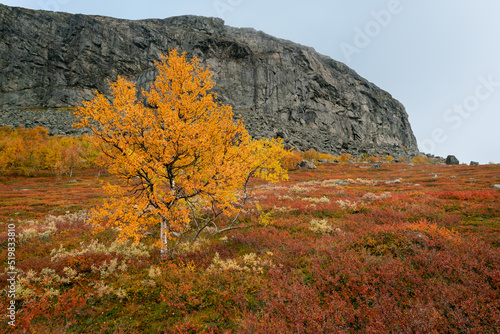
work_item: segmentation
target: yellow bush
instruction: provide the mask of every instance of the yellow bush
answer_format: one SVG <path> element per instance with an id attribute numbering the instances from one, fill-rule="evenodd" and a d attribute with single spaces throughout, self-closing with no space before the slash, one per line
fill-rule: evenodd
<path id="1" fill-rule="evenodd" d="M 298 168 L 299 163 L 303 160 L 302 155 L 300 152 L 292 152 L 294 153 L 288 155 L 281 160 L 282 167 L 287 170 L 293 170 Z"/>
<path id="2" fill-rule="evenodd" d="M 38 127 L 31 129 L 27 129 L 20 127 L 15 130 L 9 127 L 0 127 L 0 171 L 10 170 L 13 171 L 19 171 L 26 175 L 32 175 L 37 173 L 41 170 L 51 170 L 59 177 L 64 173 L 71 176 L 74 169 L 93 167 L 95 159 L 98 155 L 98 151 L 90 145 L 89 141 L 84 137 L 49 136 L 48 130 L 42 127 Z"/>
<path id="3" fill-rule="evenodd" d="M 431 161 L 428 157 L 424 156 L 416 156 L 412 158 L 411 161 L 414 164 L 423 164 L 430 163 Z"/>
<path id="4" fill-rule="evenodd" d="M 352 157 L 350 154 L 346 153 L 342 153 L 339 158 L 338 157 L 339 162 L 343 163 L 347 163 L 351 161 Z"/>
<path id="5" fill-rule="evenodd" d="M 313 160 L 318 160 L 319 158 L 319 154 L 316 150 L 312 149 L 311 150 L 305 151 L 303 154 L 303 159 L 306 160 L 312 161 Z"/>

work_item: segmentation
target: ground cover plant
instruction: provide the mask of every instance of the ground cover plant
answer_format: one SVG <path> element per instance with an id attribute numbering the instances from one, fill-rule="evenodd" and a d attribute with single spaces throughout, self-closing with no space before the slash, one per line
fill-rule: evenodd
<path id="1" fill-rule="evenodd" d="M 26 333 L 376 333 L 498 333 L 500 329 L 500 191 L 492 186 L 500 183 L 500 165 L 454 166 L 426 164 L 380 163 L 382 169 L 368 169 L 366 163 L 322 163 L 314 170 L 294 170 L 289 172 L 290 181 L 273 184 L 262 180 L 250 183 L 249 206 L 240 218 L 244 222 L 255 222 L 256 227 L 215 235 L 208 230 L 194 243 L 181 244 L 173 259 L 162 259 L 158 248 L 153 248 L 158 236 L 151 230 L 139 244 L 115 242 L 119 231 L 113 228 L 93 234 L 94 227 L 88 223 L 88 209 L 105 197 L 100 180 L 117 181 L 113 176 L 97 176 L 94 171 L 79 171 L 71 178 L 63 175 L 61 180 L 47 172 L 35 178 L 11 172 L 0 176 L 1 244 L 7 246 L 7 224 L 15 224 L 18 236 L 16 249 L 17 291 L 16 295 L 17 317 L 14 331 L 4 320 L 0 325 L 3 331 Z M 1 256 L 3 282 L 7 280 L 7 251 L 3 246 Z M 7 293 L 1 293 L 0 302 L 3 311 L 8 305 Z"/>

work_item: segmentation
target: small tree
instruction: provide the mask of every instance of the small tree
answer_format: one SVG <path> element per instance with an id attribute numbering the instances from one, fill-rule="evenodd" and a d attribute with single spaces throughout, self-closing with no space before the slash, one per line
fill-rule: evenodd
<path id="1" fill-rule="evenodd" d="M 288 176 L 279 161 L 290 153 L 283 149 L 282 141 L 273 139 L 252 140 L 241 122 L 235 124 L 231 107 L 215 102 L 216 96 L 209 91 L 214 87 L 211 71 L 201 67 L 197 58 L 187 61 L 185 54 L 180 55 L 175 49 L 168 56 L 161 56 L 161 61 L 155 63 L 158 75 L 149 92 L 143 91 L 139 99 L 137 90 L 133 84 L 121 77 L 111 85 L 111 101 L 98 92 L 92 101 L 83 103 L 76 113 L 80 118 L 79 127 L 89 127 L 92 131 L 92 141 L 104 154 L 108 170 L 122 181 L 119 185 L 107 185 L 106 190 L 111 197 L 99 208 L 93 210 L 93 223 L 101 228 L 103 224 L 121 228 L 120 239 L 133 238 L 137 243 L 151 227 L 159 228 L 162 255 L 172 254 L 180 240 L 195 240 L 204 229 L 211 227 L 217 233 L 241 227 L 237 219 L 247 199 L 247 184 L 253 176 L 274 182 Z"/>

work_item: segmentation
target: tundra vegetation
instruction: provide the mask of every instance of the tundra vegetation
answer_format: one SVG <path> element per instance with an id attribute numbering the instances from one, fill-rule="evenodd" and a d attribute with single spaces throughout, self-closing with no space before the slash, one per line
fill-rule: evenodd
<path id="1" fill-rule="evenodd" d="M 492 185 L 500 184 L 500 165 L 475 166 L 431 164 L 427 158 L 393 164 L 388 156 L 355 158 L 348 155 L 333 157 L 313 151 L 284 154 L 277 142 L 255 142 L 246 136 L 241 125 L 225 123 L 229 130 L 238 129 L 238 140 L 221 141 L 239 159 L 249 163 L 239 175 L 239 186 L 230 187 L 228 204 L 245 199 L 245 204 L 233 226 L 253 226 L 219 233 L 232 224 L 235 211 L 222 214 L 199 233 L 196 225 L 211 219 L 212 208 L 202 199 L 191 204 L 201 211 L 189 218 L 194 225 L 171 226 L 170 249 L 175 256 L 163 257 L 162 214 L 149 208 L 150 202 L 131 203 L 132 197 L 123 196 L 127 204 L 112 205 L 130 190 L 141 189 L 135 197 L 148 196 L 143 187 L 152 186 L 132 172 L 146 167 L 153 187 L 166 198 L 183 192 L 171 192 L 206 176 L 188 182 L 187 177 L 196 167 L 179 167 L 175 187 L 162 183 L 145 156 L 138 138 L 135 146 L 122 146 L 140 127 L 123 131 L 123 142 L 105 143 L 96 139 L 49 137 L 44 130 L 2 129 L 0 153 L 12 152 L 13 143 L 32 140 L 34 148 L 21 151 L 1 167 L 0 179 L 0 245 L 6 246 L 8 225 L 15 224 L 17 233 L 16 262 L 17 277 L 16 306 L 16 328 L 11 328 L 5 320 L 0 323 L 1 330 L 25 333 L 339 333 L 385 333 L 408 332 L 496 333 L 500 330 L 500 191 Z M 32 169 L 28 158 L 51 141 L 54 156 L 62 156 L 66 146 L 78 152 L 72 171 L 57 172 L 50 163 L 39 163 Z M 113 86 L 131 100 L 135 98 L 134 87 L 123 78 Z M 108 105 L 99 94 L 94 101 L 110 113 L 119 110 L 124 115 L 130 110 Z M 132 214 L 152 215 L 155 222 L 135 225 Z M 297 169 L 297 164 L 304 159 L 316 161 L 318 169 Z M 0 259 L 5 268 L 0 276 L 4 282 L 7 278 L 7 252 L 3 246 Z M 5 292 L 0 295 L 0 307 L 5 311 L 10 301 Z M 129 220 L 121 219 L 114 223 L 114 211 L 126 212 Z M 106 156 L 99 155 L 90 142 L 104 145 Z M 251 158 L 260 145 L 264 146 L 264 157 Z M 241 157 L 233 145 L 242 145 L 247 155 Z M 183 141 L 192 134 L 182 130 L 177 140 Z M 270 160 L 268 154 L 272 148 L 281 154 Z M 380 164 L 380 169 L 366 168 L 369 162 Z M 101 122 L 117 130 L 121 124 Z M 178 220 L 186 206 L 179 204 Z M 114 159 L 122 161 L 122 167 L 113 163 Z M 224 162 L 236 169 L 228 158 Z M 248 178 L 251 173 L 262 178 Z M 280 179 L 287 172 L 289 180 Z M 106 217 L 100 213 L 109 209 Z"/>
<path id="2" fill-rule="evenodd" d="M 324 163 L 314 170 L 291 170 L 287 182 L 272 183 L 256 179 L 249 183 L 248 207 L 238 218 L 244 223 L 256 227 L 219 234 L 206 233 L 194 243 L 180 243 L 175 258 L 161 259 L 161 249 L 154 247 L 159 235 L 154 229 L 138 244 L 117 242 L 118 228 L 95 232 L 88 219 L 89 210 L 108 196 L 103 189 L 103 183 L 120 184 L 119 178 L 111 174 L 97 174 L 95 169 L 76 170 L 76 175 L 57 178 L 49 171 L 40 171 L 36 177 L 6 171 L 0 178 L 0 197 L 1 245 L 7 244 L 7 224 L 14 223 L 19 236 L 16 251 L 18 278 L 16 331 L 30 333 L 115 333 L 124 332 L 212 333 L 263 332 L 275 333 L 362 332 L 431 332 L 496 333 L 500 325 L 500 192 L 491 185 L 500 183 L 499 165 L 455 166 L 428 164 L 384 163 L 379 170 L 363 169 L 356 163 L 336 164 Z M 1 309 L 7 309 L 7 293 L 0 296 Z M 2 247 L 1 260 L 6 269 L 7 251 Z M 402 183 L 385 183 L 398 178 Z M 2 330 L 10 330 L 4 320 Z M 2 280 L 8 279 L 3 269 Z"/>

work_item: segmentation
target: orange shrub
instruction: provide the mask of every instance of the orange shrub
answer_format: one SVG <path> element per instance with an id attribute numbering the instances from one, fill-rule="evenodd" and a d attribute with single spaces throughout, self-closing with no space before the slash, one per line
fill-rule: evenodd
<path id="1" fill-rule="evenodd" d="M 347 163 L 351 161 L 352 157 L 350 154 L 346 153 L 342 153 L 338 159 L 341 163 Z"/>
<path id="2" fill-rule="evenodd" d="M 59 177 L 65 173 L 69 176 L 72 176 L 74 170 L 80 168 L 89 168 L 94 166 L 94 162 L 98 154 L 85 137 L 78 137 L 50 136 L 48 130 L 42 127 L 27 129 L 20 127 L 15 130 L 9 127 L 2 127 L 0 130 L 0 171 L 18 171 L 26 175 L 33 175 L 42 170 L 50 170 Z"/>
<path id="3" fill-rule="evenodd" d="M 411 162 L 414 164 L 426 164 L 431 162 L 431 161 L 428 157 L 424 156 L 416 156 L 411 159 Z"/>
<path id="4" fill-rule="evenodd" d="M 302 156 L 303 155 L 299 152 L 296 151 L 282 159 L 281 164 L 282 162 L 282 167 L 287 170 L 294 170 L 298 168 L 299 163 L 303 160 Z"/>
<path id="5" fill-rule="evenodd" d="M 328 153 L 320 153 L 313 149 L 301 153 L 304 160 L 308 160 L 310 161 L 314 160 L 317 161 L 321 159 L 324 160 L 332 161 L 338 158 Z"/>
<path id="6" fill-rule="evenodd" d="M 338 158 L 330 154 L 324 153 L 319 153 L 318 157 L 318 161 L 320 159 L 329 160 L 327 161 L 332 161 Z"/>
<path id="7" fill-rule="evenodd" d="M 312 161 L 313 160 L 318 160 L 319 158 L 319 154 L 316 150 L 313 149 L 303 152 L 303 159 L 306 160 Z"/>

